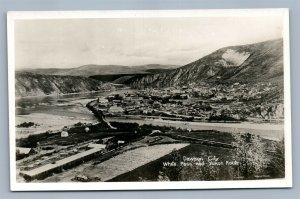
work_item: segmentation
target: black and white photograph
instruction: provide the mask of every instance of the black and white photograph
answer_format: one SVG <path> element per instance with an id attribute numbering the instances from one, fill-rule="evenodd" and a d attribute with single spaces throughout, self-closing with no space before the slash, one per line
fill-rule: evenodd
<path id="1" fill-rule="evenodd" d="M 8 42 L 10 165 L 11 189 L 15 191 L 65 190 L 130 190 L 153 189 L 200 189 L 292 187 L 291 132 L 289 41 L 289 9 L 233 9 L 229 10 L 199 10 L 79 11 L 47 11 L 9 12 L 7 16 Z"/>

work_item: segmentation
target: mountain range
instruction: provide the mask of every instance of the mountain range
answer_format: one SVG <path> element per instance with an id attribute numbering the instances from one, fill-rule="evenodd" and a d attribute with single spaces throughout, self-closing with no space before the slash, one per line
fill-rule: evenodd
<path id="1" fill-rule="evenodd" d="M 244 82 L 242 83 L 269 81 L 283 81 L 283 39 L 277 39 L 253 44 L 237 46 L 233 46 L 222 48 L 202 58 L 181 67 L 165 72 L 146 75 L 141 77 L 137 77 L 130 82 L 130 85 L 136 88 L 181 86 L 193 83 L 204 82 L 223 83 Z"/>
<path id="2" fill-rule="evenodd" d="M 137 66 L 103 65 L 86 65 L 75 68 L 59 69 L 55 68 L 39 69 L 27 69 L 20 71 L 16 71 L 16 81 L 15 85 L 16 91 L 16 96 L 46 95 L 56 93 L 66 93 L 83 92 L 103 89 L 104 82 L 110 82 L 123 84 L 127 84 L 134 88 L 141 88 L 156 87 L 158 88 L 180 86 L 196 83 L 204 82 L 220 84 L 221 83 L 229 84 L 237 82 L 246 83 L 251 83 L 268 81 L 277 82 L 283 85 L 283 39 L 278 39 L 252 44 L 226 47 L 218 50 L 193 62 L 180 67 L 175 65 L 167 65 L 153 64 Z"/>

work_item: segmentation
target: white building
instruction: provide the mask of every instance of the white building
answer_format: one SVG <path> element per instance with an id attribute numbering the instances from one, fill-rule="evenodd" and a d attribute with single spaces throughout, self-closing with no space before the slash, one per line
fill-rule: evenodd
<path id="1" fill-rule="evenodd" d="M 62 131 L 61 133 L 61 137 L 68 137 L 69 136 L 67 131 Z"/>
<path id="2" fill-rule="evenodd" d="M 108 112 L 114 114 L 122 114 L 124 111 L 125 110 L 121 107 L 115 106 L 113 106 L 109 108 Z"/>

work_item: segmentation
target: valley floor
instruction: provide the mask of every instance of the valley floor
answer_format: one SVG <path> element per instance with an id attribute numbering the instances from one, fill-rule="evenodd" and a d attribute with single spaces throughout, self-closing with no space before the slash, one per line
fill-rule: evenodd
<path id="1" fill-rule="evenodd" d="M 107 118 L 108 121 L 127 122 L 134 122 L 140 124 L 150 124 L 160 126 L 166 126 L 179 128 L 191 130 L 210 130 L 223 131 L 233 133 L 238 133 L 242 132 L 255 134 L 267 139 L 278 140 L 283 139 L 284 135 L 284 124 L 280 123 L 255 123 L 251 122 L 231 123 L 223 123 L 201 122 L 192 122 L 172 121 L 164 120 L 142 119 L 139 120 L 135 119 L 125 119 L 114 117 L 112 118 Z M 85 123 L 98 122 L 95 118 L 88 117 L 88 118 L 84 116 L 80 117 L 64 116 L 57 114 L 37 113 L 33 113 L 28 115 L 20 115 L 16 116 L 16 120 L 17 124 L 30 121 L 38 121 L 39 126 L 26 128 L 16 128 L 16 139 L 20 138 L 25 137 L 32 134 L 37 134 L 45 132 L 48 130 L 56 131 L 60 131 L 63 126 L 69 126 L 79 122 Z"/>

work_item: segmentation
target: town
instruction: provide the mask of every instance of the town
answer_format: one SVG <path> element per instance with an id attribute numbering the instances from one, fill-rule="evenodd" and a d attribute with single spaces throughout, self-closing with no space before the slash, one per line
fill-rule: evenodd
<path id="1" fill-rule="evenodd" d="M 199 85 L 191 84 L 188 86 L 165 88 L 162 89 L 148 88 L 144 90 L 135 90 L 99 98 L 95 102 L 97 105 L 97 109 L 101 110 L 103 114 L 109 117 L 122 117 L 134 119 L 147 118 L 157 118 L 169 120 L 184 121 L 218 121 L 227 122 L 256 121 L 279 121 L 283 119 L 283 100 L 279 96 L 280 88 L 274 83 L 258 83 L 253 85 L 249 85 L 237 83 L 230 85 L 221 84 L 217 85 L 211 85 L 204 83 Z"/>

